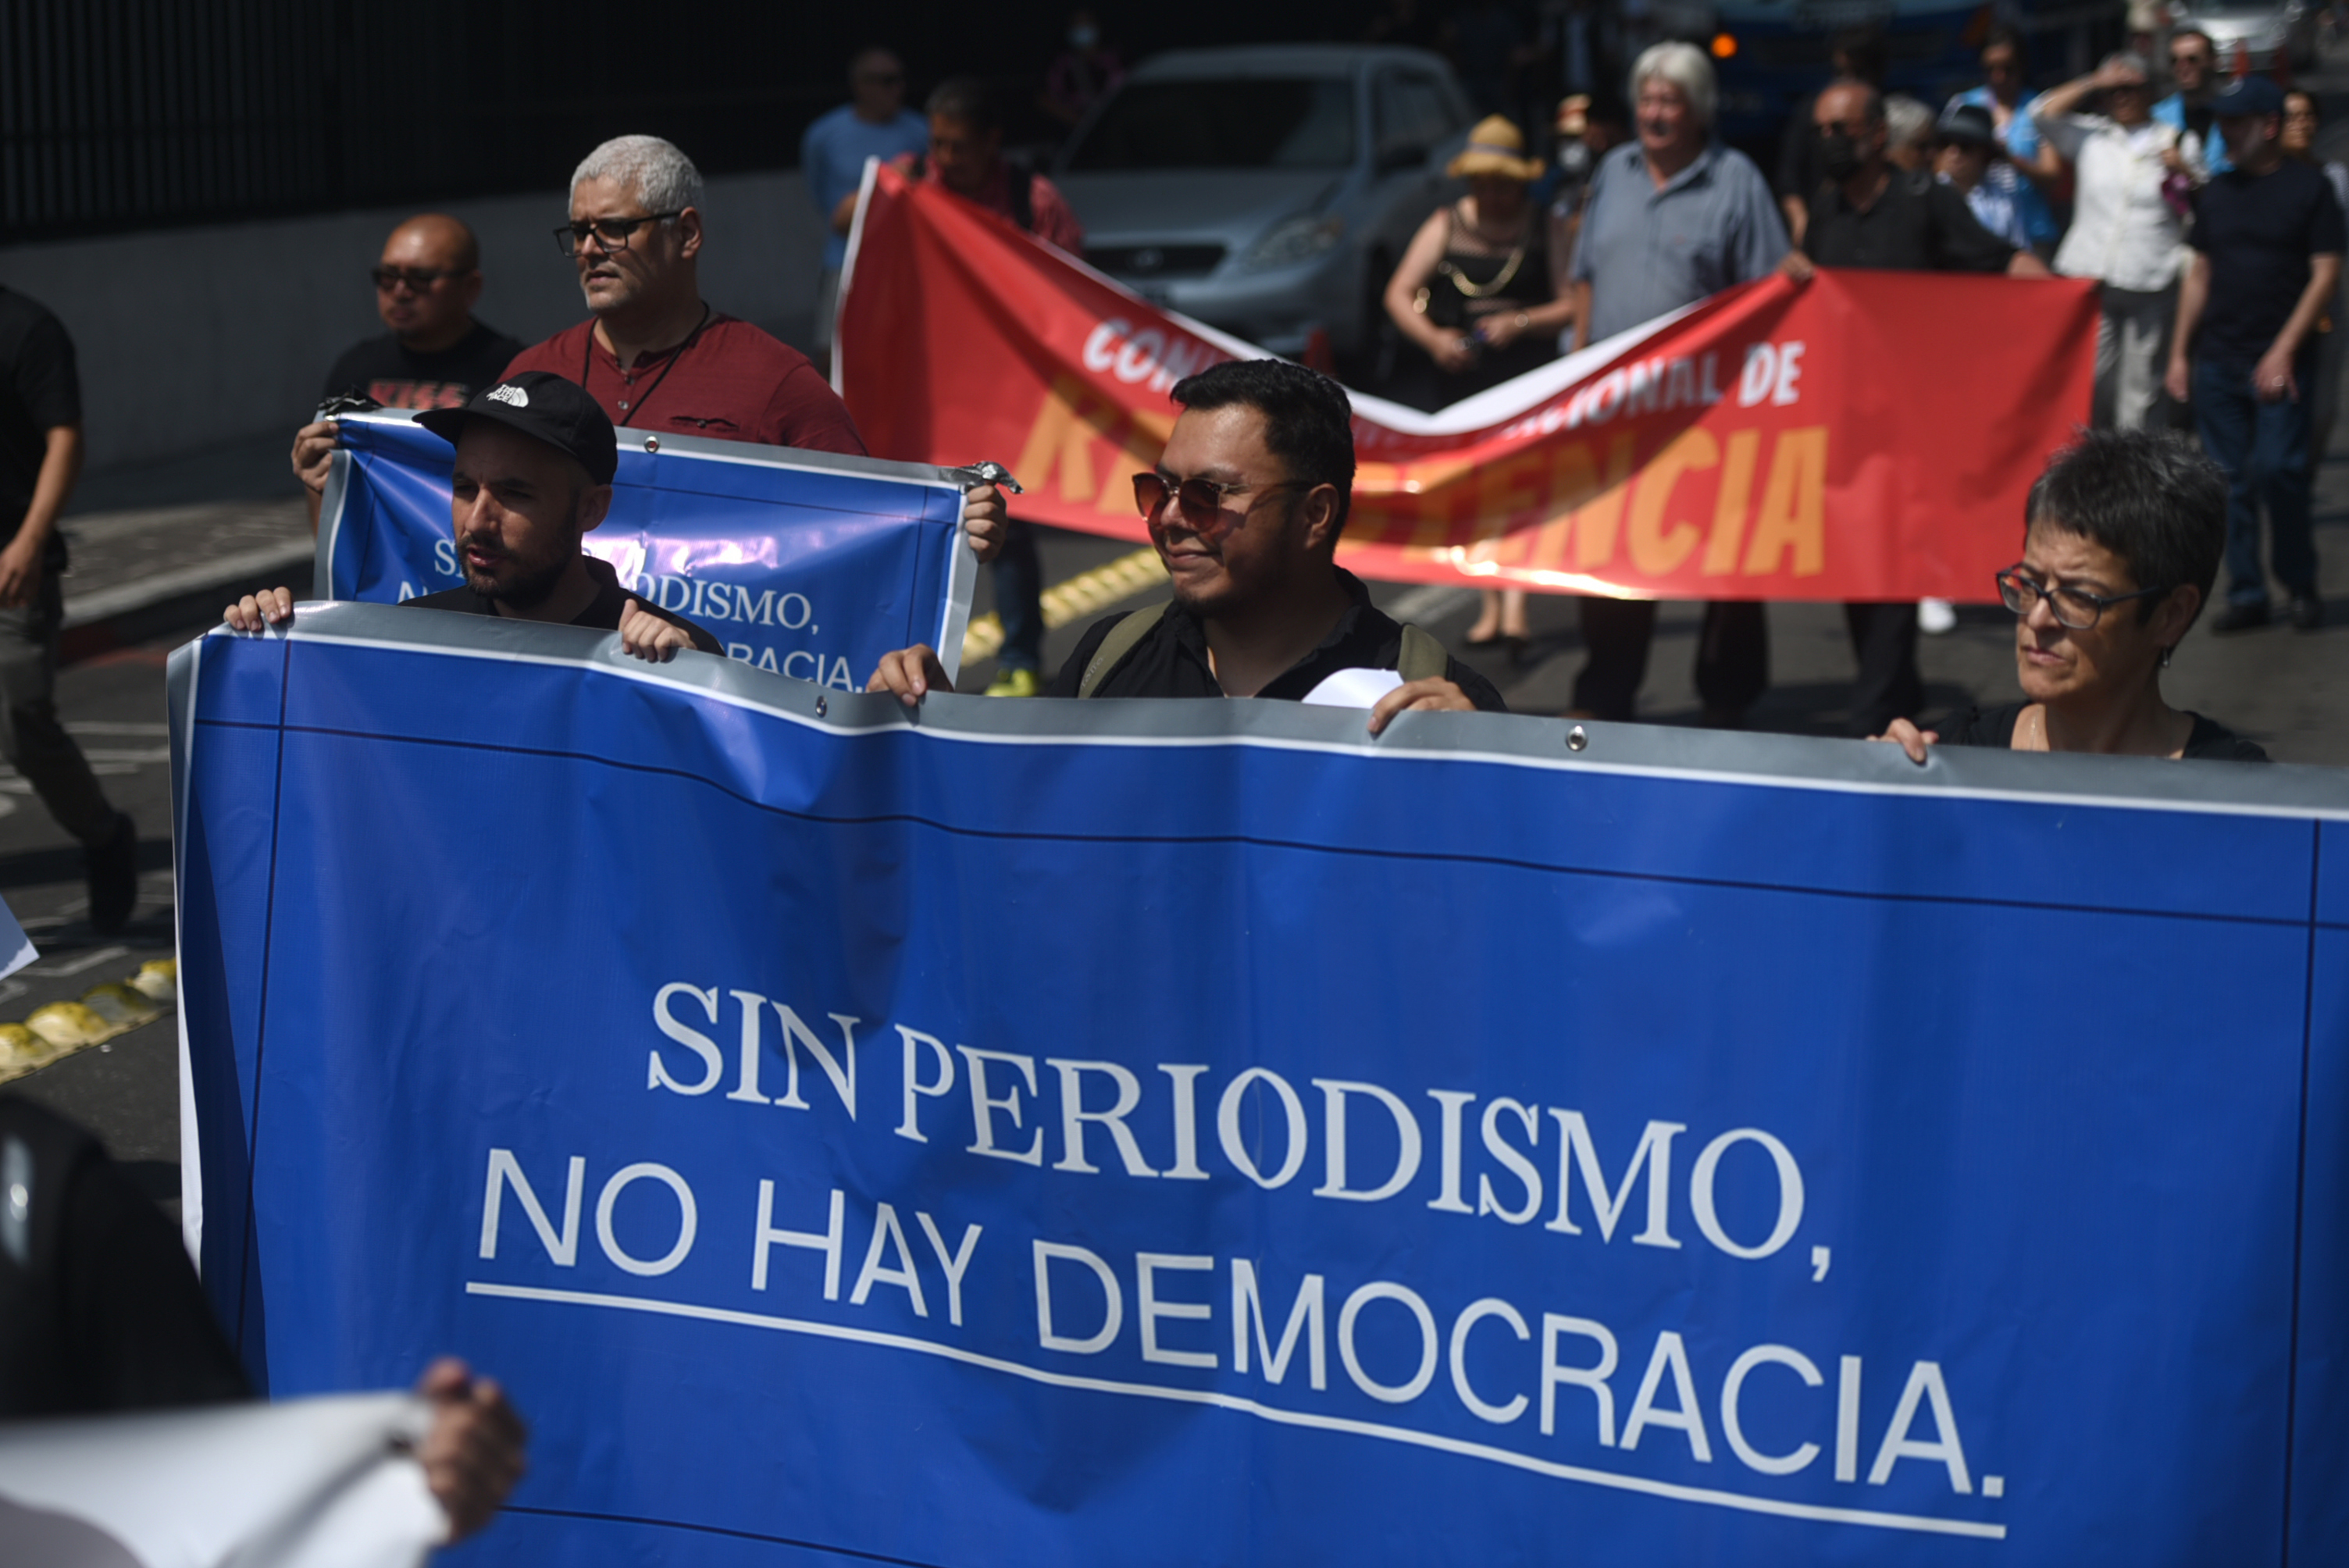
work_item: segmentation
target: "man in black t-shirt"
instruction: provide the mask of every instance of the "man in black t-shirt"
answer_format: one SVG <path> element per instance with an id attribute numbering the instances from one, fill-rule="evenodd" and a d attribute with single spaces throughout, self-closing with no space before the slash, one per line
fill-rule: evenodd
<path id="1" fill-rule="evenodd" d="M 79 471 L 83 450 L 78 381 L 73 344 L 55 315 L 25 295 L 0 288 L 0 752 L 28 780 L 59 825 L 84 845 L 91 925 L 103 934 L 117 931 L 128 921 L 137 900 L 137 836 L 131 819 L 111 807 L 79 749 L 57 720 L 53 697 L 67 549 L 55 525 Z"/>
<path id="2" fill-rule="evenodd" d="M 2007 273 L 2013 276 L 2047 277 L 2051 273 L 2036 256 L 1992 235 L 1974 219 L 1962 193 L 1928 173 L 1896 170 L 1886 158 L 1887 131 L 1881 95 L 1863 83 L 1833 86 L 1818 97 L 1813 116 L 1823 178 L 1809 204 L 1809 222 L 1800 247 L 1787 255 L 1781 269 L 1798 283 L 1811 278 L 1816 266 Z M 1863 737 L 1885 733 L 1894 719 L 1916 717 L 1925 697 L 1916 655 L 1918 609 L 1914 602 L 1846 603 L 1847 629 L 1860 667 L 1847 723 L 1850 734 Z"/>
<path id="3" fill-rule="evenodd" d="M 409 606 L 619 631 L 624 651 L 652 662 L 665 662 L 682 647 L 724 656 L 723 644 L 696 624 L 626 593 L 611 566 L 583 553 L 582 536 L 600 524 L 610 505 L 617 448 L 615 428 L 596 400 L 574 383 L 547 371 L 522 371 L 475 397 L 463 408 L 428 410 L 418 422 L 456 448 L 452 474 L 452 526 L 464 586 L 404 601 Z M 223 612 L 232 629 L 251 632 L 287 620 L 295 609 L 290 590 L 283 587 L 247 596 Z"/>
<path id="4" fill-rule="evenodd" d="M 2289 597 L 2287 616 L 2302 631 L 2321 626 L 2308 458 L 2317 338 L 2313 329 L 2338 288 L 2344 248 L 2344 215 L 2318 166 L 2283 157 L 2279 144 L 2282 93 L 2265 77 L 2243 77 L 2211 100 L 2234 169 L 2211 180 L 2198 195 L 2190 241 L 2195 253 L 2182 282 L 2166 386 L 2173 398 L 2190 400 L 2203 449 L 2228 476 L 2228 605 L 2212 623 L 2213 633 L 2235 633 L 2267 624 L 2271 612 L 2261 544 L 2260 508 L 2265 502 L 2271 531 L 2271 563 Z"/>
<path id="5" fill-rule="evenodd" d="M 1377 736 L 1398 713 L 1416 709 L 1506 711 L 1498 691 L 1417 628 L 1402 626 L 1375 608 L 1361 583 L 1333 562 L 1348 512 L 1356 467 L 1349 397 L 1336 383 L 1290 361 L 1227 361 L 1176 383 L 1169 395 L 1182 408 L 1154 470 L 1133 476 L 1136 502 L 1172 582 L 1172 602 L 1096 622 L 1083 635 L 1049 695 L 1065 697 L 1254 697 L 1300 701 L 1342 671 L 1392 671 L 1401 679 L 1371 705 L 1367 729 Z M 865 689 L 892 692 L 911 709 L 929 692 L 955 689 L 932 648 L 919 645 L 885 655 Z"/>
<path id="6" fill-rule="evenodd" d="M 389 333 L 355 344 L 336 360 L 323 383 L 320 403 L 345 395 L 367 397 L 388 408 L 460 408 L 474 393 L 493 385 L 525 346 L 476 320 L 471 314 L 483 288 L 477 240 L 466 223 L 444 214 L 424 214 L 408 220 L 392 232 L 372 273 L 378 312 Z M 293 460 L 297 478 L 303 471 L 298 437 Z M 313 490 L 310 501 L 315 526 L 319 495 Z"/>
<path id="7" fill-rule="evenodd" d="M 461 407 L 474 393 L 494 384 L 523 345 L 475 319 L 471 314 L 483 288 L 477 240 L 468 226 L 451 216 L 427 213 L 409 219 L 392 232 L 372 273 L 378 313 L 390 332 L 356 344 L 338 358 L 326 378 L 320 401 L 345 393 L 361 394 L 389 408 Z"/>

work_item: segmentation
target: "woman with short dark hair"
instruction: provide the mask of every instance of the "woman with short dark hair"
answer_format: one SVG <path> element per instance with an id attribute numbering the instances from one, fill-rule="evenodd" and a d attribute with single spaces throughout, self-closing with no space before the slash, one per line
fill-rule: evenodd
<path id="1" fill-rule="evenodd" d="M 2017 676 L 2025 701 L 1963 713 L 1932 732 L 1899 718 L 1879 739 L 1898 743 L 1920 765 L 1930 744 L 2005 747 L 2012 749 L 2254 761 L 2269 760 L 2262 748 L 2205 717 L 2168 707 L 2159 689 L 2160 674 L 2207 601 L 2224 552 L 2227 483 L 2220 469 L 2178 436 L 2140 432 L 2092 431 L 2054 458 L 2029 494 L 2023 560 L 1997 576 L 2002 600 L 2016 614 Z"/>

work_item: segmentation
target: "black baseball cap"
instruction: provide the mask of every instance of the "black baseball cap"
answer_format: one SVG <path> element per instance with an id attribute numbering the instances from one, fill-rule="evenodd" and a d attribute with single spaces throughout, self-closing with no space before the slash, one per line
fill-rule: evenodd
<path id="1" fill-rule="evenodd" d="M 610 484 L 616 470 L 616 438 L 613 424 L 598 404 L 579 386 L 553 372 L 523 370 L 477 394 L 460 407 L 433 409 L 418 414 L 417 422 L 453 446 L 457 444 L 466 420 L 475 418 L 492 419 L 556 449 L 578 461 L 595 485 Z"/>
<path id="2" fill-rule="evenodd" d="M 1942 141 L 1996 147 L 1997 139 L 1992 115 L 1988 108 L 1977 104 L 1953 102 L 1945 108 L 1937 124 L 1937 133 Z"/>

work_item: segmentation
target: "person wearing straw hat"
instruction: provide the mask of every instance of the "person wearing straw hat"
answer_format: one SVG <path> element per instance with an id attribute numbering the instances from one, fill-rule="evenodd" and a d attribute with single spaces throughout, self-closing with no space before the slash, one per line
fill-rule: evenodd
<path id="1" fill-rule="evenodd" d="M 1540 161 L 1526 155 L 1525 139 L 1516 124 L 1497 114 L 1476 124 L 1467 145 L 1447 166 L 1448 177 L 1467 181 L 1468 195 L 1440 208 L 1422 224 L 1388 284 L 1383 304 L 1401 332 L 1426 356 L 1398 377 L 1398 399 L 1428 408 L 1446 406 L 1543 366 L 1557 356 L 1559 335 L 1572 319 L 1573 303 L 1557 295 L 1547 254 L 1547 227 L 1527 191 L 1546 172 Z M 1521 650 L 1526 636 L 1524 593 L 1485 592 L 1483 611 L 1468 639 L 1472 646 L 1501 642 Z"/>

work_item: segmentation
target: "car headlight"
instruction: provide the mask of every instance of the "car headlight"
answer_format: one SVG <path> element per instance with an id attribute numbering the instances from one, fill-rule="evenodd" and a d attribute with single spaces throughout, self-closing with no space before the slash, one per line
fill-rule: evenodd
<path id="1" fill-rule="evenodd" d="M 1256 269 L 1296 264 L 1328 252 L 1342 239 L 1346 229 L 1342 219 L 1333 216 L 1301 215 L 1278 222 L 1247 251 L 1244 264 Z"/>

